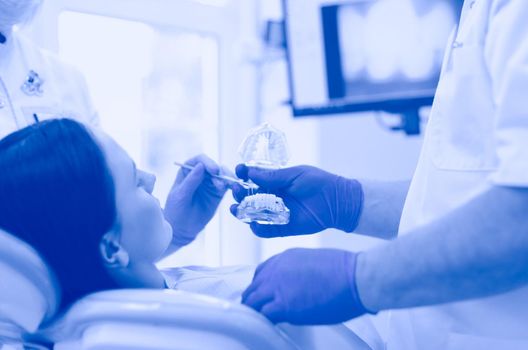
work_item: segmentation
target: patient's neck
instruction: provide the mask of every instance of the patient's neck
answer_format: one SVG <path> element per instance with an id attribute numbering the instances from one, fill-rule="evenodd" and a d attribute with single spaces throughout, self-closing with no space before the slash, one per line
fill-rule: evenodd
<path id="1" fill-rule="evenodd" d="M 118 269 L 110 269 L 110 274 L 122 288 L 141 288 L 162 289 L 166 286 L 164 277 L 154 264 L 142 263 L 130 263 L 126 268 Z"/>

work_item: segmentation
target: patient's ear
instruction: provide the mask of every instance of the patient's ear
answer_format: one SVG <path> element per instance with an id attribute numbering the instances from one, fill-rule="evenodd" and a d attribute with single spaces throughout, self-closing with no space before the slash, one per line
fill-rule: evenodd
<path id="1" fill-rule="evenodd" d="M 129 254 L 120 244 L 116 234 L 113 232 L 107 232 L 102 238 L 100 244 L 100 252 L 103 259 L 105 266 L 112 268 L 124 268 L 128 266 L 129 262 Z"/>

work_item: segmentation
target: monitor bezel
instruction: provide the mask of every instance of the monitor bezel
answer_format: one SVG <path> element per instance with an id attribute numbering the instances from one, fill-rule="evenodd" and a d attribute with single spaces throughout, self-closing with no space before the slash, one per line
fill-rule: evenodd
<path id="1" fill-rule="evenodd" d="M 288 21 L 288 0 L 282 0 L 282 7 L 284 18 L 284 35 L 285 51 L 288 79 L 288 87 L 290 94 L 290 103 L 294 117 L 322 116 L 339 114 L 354 113 L 373 111 L 386 111 L 392 113 L 402 113 L 418 109 L 425 106 L 429 106 L 433 104 L 438 78 L 435 88 L 424 92 L 421 96 L 391 98 L 385 99 L 374 99 L 370 101 L 358 102 L 352 102 L 345 99 L 341 99 L 333 101 L 329 100 L 327 105 L 307 106 L 300 106 L 296 105 L 292 60 L 290 53 L 290 41 Z M 325 53 L 325 64 L 326 66 L 326 51 Z M 325 68 L 326 74 L 329 72 Z"/>

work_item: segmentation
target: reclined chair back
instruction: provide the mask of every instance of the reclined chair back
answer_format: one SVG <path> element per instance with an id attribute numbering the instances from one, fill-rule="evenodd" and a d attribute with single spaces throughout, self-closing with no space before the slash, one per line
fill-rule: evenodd
<path id="1" fill-rule="evenodd" d="M 37 252 L 30 246 L 13 236 L 0 229 L 0 348 L 22 346 L 25 336 L 36 331 L 41 323 L 51 318 L 56 312 L 58 301 L 58 292 L 52 274 Z"/>
<path id="2" fill-rule="evenodd" d="M 223 349 L 238 350 L 261 349 L 293 350 L 298 348 L 265 318 L 251 309 L 244 306 L 201 295 L 181 291 L 137 289 L 139 290 L 118 290 L 95 293 L 79 301 L 59 320 L 47 330 L 43 330 L 42 335 L 55 344 L 54 350 L 101 350 L 105 349 L 122 350 L 166 350 Z"/>

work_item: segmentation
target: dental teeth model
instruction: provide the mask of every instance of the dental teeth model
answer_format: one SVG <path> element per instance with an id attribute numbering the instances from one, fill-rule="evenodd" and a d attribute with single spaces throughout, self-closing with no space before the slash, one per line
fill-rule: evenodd
<path id="1" fill-rule="evenodd" d="M 289 160 L 286 137 L 283 132 L 275 128 L 268 123 L 265 123 L 260 126 L 251 130 L 239 149 L 239 153 L 244 163 L 248 166 L 253 166 L 265 168 L 277 169 L 286 165 Z"/>
<path id="2" fill-rule="evenodd" d="M 289 223 L 290 210 L 284 205 L 283 199 L 272 194 L 259 193 L 254 195 L 248 196 L 239 204 L 237 211 L 237 218 L 242 221 L 247 223 L 254 222 L 261 224 L 266 224 L 281 225 Z"/>
<path id="3" fill-rule="evenodd" d="M 286 139 L 285 135 L 280 130 L 273 128 L 270 124 L 266 123 L 251 131 L 242 144 L 239 150 L 241 157 L 246 165 L 271 169 L 277 169 L 287 164 L 288 160 L 288 155 Z M 283 199 L 272 194 L 266 193 L 258 193 L 254 194 L 252 189 L 248 196 L 244 198 L 237 208 L 237 218 L 242 221 L 247 223 L 254 222 L 261 224 L 274 225 L 284 225 L 289 223 L 290 211 L 285 205 Z"/>

